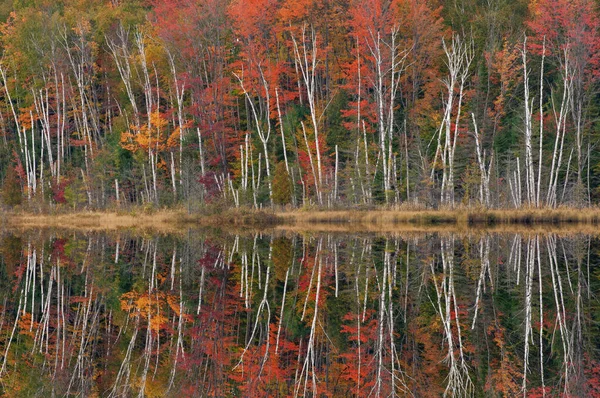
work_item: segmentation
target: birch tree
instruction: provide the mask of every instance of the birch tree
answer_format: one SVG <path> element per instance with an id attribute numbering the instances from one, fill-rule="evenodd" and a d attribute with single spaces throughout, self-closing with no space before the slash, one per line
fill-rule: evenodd
<path id="1" fill-rule="evenodd" d="M 444 103 L 444 112 L 441 124 L 437 133 L 437 144 L 434 161 L 441 157 L 442 168 L 441 204 L 453 207 L 455 202 L 454 191 L 454 170 L 455 154 L 458 140 L 465 86 L 470 73 L 470 66 L 474 57 L 474 44 L 472 40 L 467 40 L 456 33 L 452 38 L 450 46 L 443 39 L 443 48 L 446 55 L 446 65 L 448 69 L 448 76 L 442 81 L 448 93 Z M 432 178 L 436 169 L 432 169 Z"/>

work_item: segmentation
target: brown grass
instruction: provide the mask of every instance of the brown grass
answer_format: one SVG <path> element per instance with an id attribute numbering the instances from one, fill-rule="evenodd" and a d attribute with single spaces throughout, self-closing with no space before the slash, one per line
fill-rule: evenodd
<path id="1" fill-rule="evenodd" d="M 128 213 L 106 212 L 79 212 L 63 214 L 39 214 L 17 213 L 0 214 L 0 221 L 11 228 L 26 229 L 44 228 L 94 231 L 129 230 L 159 233 L 178 233 L 194 227 L 208 227 L 233 231 L 246 229 L 261 230 L 273 228 L 281 231 L 306 232 L 418 232 L 444 231 L 449 232 L 487 231 L 494 232 L 558 232 L 600 234 L 600 208 L 573 209 L 562 208 L 557 209 L 489 210 L 463 209 L 453 210 L 362 210 L 308 211 L 296 210 L 276 213 L 243 209 L 188 215 L 184 210 L 159 210 L 151 212 L 133 212 Z"/>
<path id="2" fill-rule="evenodd" d="M 161 233 L 173 233 L 181 230 L 181 224 L 177 221 L 181 219 L 181 213 L 173 211 L 162 211 L 150 214 L 145 214 L 106 212 L 79 212 L 63 214 L 8 214 L 6 217 L 6 224 L 12 228 L 25 229 L 44 228 L 95 231 L 130 230 L 146 230 Z"/>
<path id="3" fill-rule="evenodd" d="M 298 231 L 363 232 L 392 232 L 396 231 L 415 232 L 438 231 L 462 231 L 519 232 L 558 232 L 598 234 L 600 230 L 600 208 L 573 209 L 569 208 L 559 209 L 481 210 L 471 209 L 445 210 L 410 210 L 406 211 L 386 210 L 356 211 L 343 210 L 339 211 L 296 211 L 279 213 L 276 215 L 284 221 L 278 228 Z"/>
<path id="4" fill-rule="evenodd" d="M 128 212 L 116 212 L 112 211 L 104 212 L 81 212 L 49 214 L 13 213 L 0 214 L 0 224 L 15 229 L 25 230 L 30 229 L 55 229 L 89 231 L 115 231 L 120 230 L 143 231 L 155 233 L 179 233 L 195 227 L 206 227 L 232 229 L 246 228 L 261 229 L 273 225 L 278 222 L 273 213 L 259 211 L 235 210 L 228 210 L 207 214 L 189 214 L 182 210 L 165 210 L 147 211 L 139 210 Z"/>

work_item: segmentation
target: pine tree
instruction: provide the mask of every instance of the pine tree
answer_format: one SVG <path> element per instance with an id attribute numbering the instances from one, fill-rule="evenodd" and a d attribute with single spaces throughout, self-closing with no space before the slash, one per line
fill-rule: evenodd
<path id="1" fill-rule="evenodd" d="M 8 167 L 7 172 L 2 185 L 1 197 L 4 204 L 10 207 L 19 206 L 22 202 L 22 197 L 21 188 L 16 171 L 14 167 Z"/>
<path id="2" fill-rule="evenodd" d="M 292 182 L 283 162 L 279 162 L 275 169 L 273 181 L 273 200 L 275 204 L 283 205 L 291 203 L 292 198 L 293 190 Z"/>

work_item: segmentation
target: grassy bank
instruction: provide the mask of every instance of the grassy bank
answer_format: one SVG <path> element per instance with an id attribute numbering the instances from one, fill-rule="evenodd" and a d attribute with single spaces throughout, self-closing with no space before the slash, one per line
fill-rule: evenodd
<path id="1" fill-rule="evenodd" d="M 190 214 L 183 210 L 170 210 L 166 209 L 158 210 L 135 209 L 128 211 L 98 211 L 44 214 L 36 214 L 24 212 L 10 212 L 0 213 L 0 224 L 12 228 L 26 229 L 41 228 L 65 229 L 91 231 L 133 230 L 163 233 L 172 233 L 179 232 L 191 227 L 239 228 L 243 227 L 264 228 L 281 223 L 272 212 L 241 210 L 212 211 L 204 213 Z"/>
<path id="2" fill-rule="evenodd" d="M 276 213 L 282 224 L 277 228 L 296 231 L 365 232 L 387 232 L 402 231 L 409 232 L 482 230 L 500 232 L 539 232 L 600 233 L 600 208 L 573 209 L 569 208 L 552 209 L 489 210 L 481 209 L 431 210 L 380 210 L 358 211 L 343 210 L 329 211 L 294 211 Z"/>
<path id="3" fill-rule="evenodd" d="M 590 224 L 600 224 L 600 208 L 588 208 L 582 209 L 561 208 L 557 209 L 501 209 L 497 210 L 477 209 L 431 210 L 380 210 L 358 211 L 346 210 L 324 211 L 294 211 L 277 213 L 284 223 L 289 224 L 307 223 L 311 224 L 322 223 L 329 224 L 352 223 L 379 225 L 409 224 L 418 225 L 447 224 L 480 225 L 511 224 L 522 224 L 526 225 L 539 224 L 562 224 L 567 223 Z"/>
<path id="4" fill-rule="evenodd" d="M 453 230 L 470 228 L 504 230 L 511 229 L 566 229 L 583 232 L 596 231 L 600 228 L 600 208 L 573 209 L 569 208 L 551 209 L 494 210 L 470 209 L 446 210 L 297 210 L 275 212 L 244 209 L 211 210 L 203 213 L 189 214 L 183 210 L 131 210 L 127 212 L 80 212 L 57 214 L 1 213 L 0 220 L 3 224 L 19 228 L 57 228 L 87 230 L 111 230 L 130 229 L 172 233 L 192 227 L 208 227 L 230 229 L 250 227 L 256 229 L 276 227 L 282 229 L 301 231 L 355 231 L 432 230 Z"/>
<path id="5" fill-rule="evenodd" d="M 107 231 L 128 229 L 135 230 L 150 230 L 154 232 L 169 233 L 175 232 L 182 227 L 179 223 L 173 221 L 179 219 L 179 213 L 172 211 L 162 211 L 151 214 L 137 213 L 102 212 L 78 212 L 59 214 L 44 214 L 10 213 L 2 215 L 6 224 L 12 228 L 25 229 L 41 228 L 64 229 L 91 231 Z"/>

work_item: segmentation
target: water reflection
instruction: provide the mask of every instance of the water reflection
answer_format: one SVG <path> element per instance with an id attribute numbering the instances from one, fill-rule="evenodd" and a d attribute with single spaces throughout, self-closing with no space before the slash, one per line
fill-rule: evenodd
<path id="1" fill-rule="evenodd" d="M 413 233 L 382 236 L 263 234 L 225 237 L 195 230 L 180 236 L 146 236 L 36 232 L 0 235 L 0 318 L 1 392 L 6 396 L 65 395 L 122 397 L 129 396 L 478 396 L 526 394 L 530 396 L 592 396 L 600 393 L 598 302 L 600 242 L 593 236 L 578 235 Z"/>

